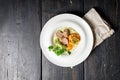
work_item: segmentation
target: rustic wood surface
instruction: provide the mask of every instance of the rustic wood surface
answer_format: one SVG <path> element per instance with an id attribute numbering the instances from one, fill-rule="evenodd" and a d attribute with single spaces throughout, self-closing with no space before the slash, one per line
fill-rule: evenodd
<path id="1" fill-rule="evenodd" d="M 109 38 L 105 40 L 102 44 L 92 51 L 89 57 L 82 63 L 72 69 L 70 68 L 64 68 L 56 66 L 51 63 L 43 56 L 42 57 L 42 79 L 45 80 L 120 80 L 120 42 L 119 44 L 120 38 L 120 1 L 118 0 L 42 0 L 42 26 L 52 17 L 58 14 L 63 13 L 72 13 L 82 17 L 85 13 L 93 7 L 98 11 L 101 16 L 111 24 L 113 29 L 115 30 L 115 34 L 113 35 Z M 51 27 L 52 29 L 52 26 Z"/>
<path id="2" fill-rule="evenodd" d="M 37 0 L 0 0 L 0 80 L 40 80 L 41 66 L 41 57 L 39 43 L 39 37 L 41 25 L 41 23 L 39 19 L 40 14 L 39 13 L 39 1 Z"/>
<path id="3" fill-rule="evenodd" d="M 118 0 L 0 0 L 0 80 L 120 80 L 120 1 Z M 95 8 L 100 14 L 103 18 L 111 24 L 113 29 L 115 30 L 115 34 L 110 37 L 92 51 L 89 57 L 82 63 L 74 67 L 73 69 L 69 68 L 58 67 L 47 60 L 42 53 L 42 52 L 39 45 L 39 36 L 42 28 L 47 21 L 52 17 L 58 14 L 63 13 L 70 13 L 75 14 L 82 17 L 86 12 L 92 8 L 92 7 L 96 7 Z"/>

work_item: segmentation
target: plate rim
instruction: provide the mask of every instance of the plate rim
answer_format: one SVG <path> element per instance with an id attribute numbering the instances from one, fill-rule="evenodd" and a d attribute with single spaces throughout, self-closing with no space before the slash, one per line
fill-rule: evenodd
<path id="1" fill-rule="evenodd" d="M 81 63 L 87 59 L 91 52 L 93 48 L 94 44 L 94 37 L 93 32 L 89 24 L 82 18 L 81 17 L 74 14 L 68 13 L 61 13 L 63 14 L 59 14 L 55 16 L 54 16 L 47 21 L 42 28 L 42 29 L 40 33 L 40 41 L 39 39 L 41 49 L 42 51 L 42 55 L 43 53 L 45 57 L 46 57 L 48 61 L 58 66 L 65 67 L 72 67 L 77 65 Z M 69 66 L 64 66 L 53 63 L 45 54 L 42 47 L 41 42 L 41 36 L 45 28 L 46 24 L 48 24 L 51 20 L 57 18 L 55 17 L 64 16 L 66 15 L 69 16 L 75 16 L 82 20 L 82 22 L 83 20 L 86 25 L 87 23 L 87 27 L 88 26 L 90 31 L 92 35 L 92 39 L 91 44 L 92 44 L 89 52 L 86 57 L 83 57 L 85 58 L 81 60 L 83 61 L 79 61 L 79 63 Z M 78 22 L 79 22 L 79 21 L 78 20 Z"/>

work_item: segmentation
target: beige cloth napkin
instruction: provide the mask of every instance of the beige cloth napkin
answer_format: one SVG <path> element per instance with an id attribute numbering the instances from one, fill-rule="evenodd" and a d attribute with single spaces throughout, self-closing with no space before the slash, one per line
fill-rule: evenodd
<path id="1" fill-rule="evenodd" d="M 104 41 L 106 39 L 111 36 L 114 32 L 115 31 L 111 28 L 110 24 L 105 21 L 97 12 L 93 7 L 92 9 L 87 12 L 84 16 L 83 18 L 87 21 L 89 25 L 90 25 L 94 35 L 94 48 Z"/>

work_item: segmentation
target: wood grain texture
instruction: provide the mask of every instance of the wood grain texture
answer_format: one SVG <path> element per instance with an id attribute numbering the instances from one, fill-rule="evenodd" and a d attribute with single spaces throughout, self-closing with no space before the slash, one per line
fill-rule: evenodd
<path id="1" fill-rule="evenodd" d="M 50 1 L 46 0 L 42 0 L 42 25 L 43 27 L 45 23 L 52 17 L 58 14 L 63 13 L 71 13 L 81 16 L 83 15 L 83 0 L 79 1 L 80 0 L 75 0 L 71 2 L 71 0 L 52 0 Z M 83 71 L 84 71 L 83 67 L 83 63 L 78 66 L 77 66 L 74 68 L 73 69 L 69 68 L 65 68 L 59 67 L 51 63 L 43 56 L 42 57 L 42 80 L 84 80 L 83 77 L 84 79 L 84 75 Z M 51 27 L 52 29 L 52 26 Z"/>
<path id="2" fill-rule="evenodd" d="M 118 0 L 110 0 L 112 1 L 106 0 L 91 0 L 93 1 L 87 0 L 80 1 L 78 0 L 65 0 L 67 1 L 61 0 L 50 0 L 52 1 L 47 0 L 43 0 L 42 3 L 42 26 L 52 17 L 55 15 L 62 13 L 66 13 L 66 12 L 75 14 L 82 17 L 85 13 L 93 7 L 94 7 L 103 18 L 113 26 L 111 27 L 115 30 L 115 34 L 111 36 L 111 38 L 106 39 L 102 44 L 92 51 L 89 57 L 81 64 L 72 69 L 66 68 L 61 68 L 54 65 L 47 61 L 47 60 L 43 55 L 42 62 L 42 79 L 45 80 L 119 80 L 120 78 L 120 53 L 119 55 L 120 49 L 120 44 L 118 43 L 120 40 L 120 6 L 119 8 L 120 1 Z"/>
<path id="3" fill-rule="evenodd" d="M 85 0 L 84 8 L 85 12 L 90 9 L 90 8 L 95 7 L 96 9 L 103 18 L 112 25 L 112 28 L 115 29 L 115 34 L 109 38 L 107 39 L 95 49 L 93 51 L 91 54 L 84 63 L 85 63 L 84 66 L 85 72 L 84 76 L 85 74 L 85 80 L 119 80 L 120 78 L 120 53 L 119 55 L 120 43 L 119 45 L 118 40 L 120 40 L 120 38 L 118 36 L 120 35 L 120 31 L 118 30 L 120 27 L 120 25 L 119 27 L 117 23 L 118 11 L 118 4 L 119 4 L 117 0 L 110 0 L 112 1 L 106 0 L 96 0 L 91 3 L 89 3 L 89 0 Z"/>
<path id="4" fill-rule="evenodd" d="M 14 0 L 0 0 L 0 80 L 120 80 L 120 42 L 119 44 L 120 38 L 120 1 L 118 0 L 65 0 Z M 65 68 L 59 67 L 49 62 L 44 56 L 45 55 L 41 55 L 41 52 L 39 44 L 39 35 L 42 28 L 47 21 L 52 17 L 58 14 L 65 13 L 72 13 L 82 17 L 86 12 L 92 8 L 92 7 L 96 7 L 95 8 L 105 20 L 111 24 L 113 29 L 115 29 L 115 34 L 113 35 L 109 38 L 105 40 L 102 44 L 92 51 L 89 57 L 83 63 L 76 66 L 73 69 L 69 68 Z"/>
<path id="5" fill-rule="evenodd" d="M 34 1 L 35 0 L 0 0 L 0 80 L 39 80 L 40 78 L 40 57 L 39 36 L 40 30 L 40 25 L 38 11 L 39 11 L 38 0 Z"/>

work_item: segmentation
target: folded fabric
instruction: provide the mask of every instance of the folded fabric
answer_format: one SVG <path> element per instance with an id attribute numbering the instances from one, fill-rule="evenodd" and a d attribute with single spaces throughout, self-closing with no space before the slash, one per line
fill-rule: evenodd
<path id="1" fill-rule="evenodd" d="M 111 28 L 110 24 L 105 21 L 97 12 L 93 7 L 92 9 L 85 14 L 83 18 L 84 19 L 87 21 L 91 28 L 93 32 L 94 36 L 94 48 L 104 41 L 106 39 L 111 36 L 114 32 L 115 31 Z"/>

